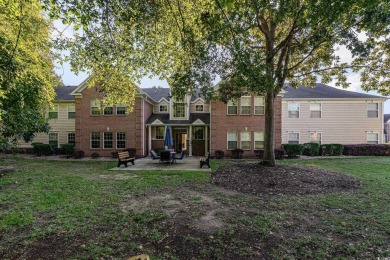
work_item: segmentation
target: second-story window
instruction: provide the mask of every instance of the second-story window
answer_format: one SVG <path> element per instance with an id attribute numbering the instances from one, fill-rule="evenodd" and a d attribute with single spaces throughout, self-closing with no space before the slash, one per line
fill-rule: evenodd
<path id="1" fill-rule="evenodd" d="M 196 105 L 195 109 L 197 113 L 198 112 L 203 112 L 204 108 L 203 105 Z"/>
<path id="2" fill-rule="evenodd" d="M 126 106 L 122 104 L 117 104 L 116 107 L 116 115 L 125 115 L 126 113 Z"/>
<path id="3" fill-rule="evenodd" d="M 185 104 L 183 103 L 174 103 L 173 110 L 174 108 L 174 111 L 173 116 L 178 118 L 182 118 L 185 117 Z"/>
<path id="4" fill-rule="evenodd" d="M 368 103 L 367 106 L 367 117 L 370 118 L 378 118 L 378 103 Z"/>
<path id="5" fill-rule="evenodd" d="M 75 106 L 73 105 L 68 105 L 68 119 L 74 119 L 75 117 Z"/>
<path id="6" fill-rule="evenodd" d="M 58 117 L 58 106 L 54 106 L 49 108 L 49 112 L 48 115 L 49 119 L 57 119 Z"/>
<path id="7" fill-rule="evenodd" d="M 168 105 L 164 104 L 165 105 L 159 105 L 159 112 L 168 112 Z"/>
<path id="8" fill-rule="evenodd" d="M 288 117 L 291 118 L 299 118 L 299 103 L 295 103 L 291 102 L 292 103 L 288 103 Z"/>
<path id="9" fill-rule="evenodd" d="M 254 99 L 254 114 L 257 115 L 264 115 L 265 113 L 265 102 L 264 97 L 260 96 L 255 96 Z"/>
<path id="10" fill-rule="evenodd" d="M 321 103 L 311 103 L 310 106 L 310 118 L 320 118 L 322 117 L 321 112 Z"/>
<path id="11" fill-rule="evenodd" d="M 106 115 L 113 115 L 113 107 L 111 106 L 106 106 L 105 108 L 104 106 L 103 114 Z"/>
<path id="12" fill-rule="evenodd" d="M 94 98 L 92 99 L 91 100 L 91 115 L 100 115 L 100 112 L 101 102 L 99 98 Z"/>
<path id="13" fill-rule="evenodd" d="M 242 97 L 241 98 L 241 115 L 250 115 L 251 113 L 251 97 L 249 96 L 244 96 Z"/>
<path id="14" fill-rule="evenodd" d="M 227 114 L 230 115 L 237 115 L 237 100 L 229 100 L 227 103 Z"/>

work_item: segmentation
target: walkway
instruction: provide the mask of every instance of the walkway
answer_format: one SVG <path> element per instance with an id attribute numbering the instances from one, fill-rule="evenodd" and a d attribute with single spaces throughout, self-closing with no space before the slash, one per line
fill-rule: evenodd
<path id="1" fill-rule="evenodd" d="M 203 168 L 199 168 L 199 157 L 188 157 L 183 160 L 178 160 L 173 164 L 165 163 L 161 163 L 157 160 L 151 161 L 149 157 L 144 158 L 140 158 L 135 160 L 135 165 L 128 164 L 128 167 L 124 167 L 122 164 L 120 168 L 116 167 L 109 170 L 116 171 L 128 171 L 151 170 L 155 170 L 164 171 L 168 170 L 181 171 L 212 171 L 207 166 L 203 166 Z"/>

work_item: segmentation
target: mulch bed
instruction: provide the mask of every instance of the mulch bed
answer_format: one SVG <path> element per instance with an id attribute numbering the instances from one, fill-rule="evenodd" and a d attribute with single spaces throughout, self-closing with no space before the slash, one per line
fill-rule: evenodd
<path id="1" fill-rule="evenodd" d="M 221 167 L 212 174 L 211 179 L 211 183 L 215 185 L 239 192 L 250 194 L 277 195 L 294 195 L 321 194 L 350 191 L 360 188 L 361 184 L 358 180 L 350 176 L 320 169 L 296 166 L 280 165 L 273 167 L 264 166 L 257 163 L 251 163 L 249 164 L 234 164 Z"/>

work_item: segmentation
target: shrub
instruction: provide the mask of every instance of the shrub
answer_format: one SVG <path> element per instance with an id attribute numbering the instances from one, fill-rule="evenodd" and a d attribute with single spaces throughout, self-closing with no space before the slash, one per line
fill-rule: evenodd
<path id="1" fill-rule="evenodd" d="M 100 154 L 97 152 L 95 152 L 91 154 L 91 157 L 94 159 L 96 159 L 100 157 Z"/>
<path id="2" fill-rule="evenodd" d="M 341 144 L 323 144 L 325 145 L 321 145 L 321 155 L 336 156 L 342 155 L 343 153 L 344 146 Z"/>
<path id="3" fill-rule="evenodd" d="M 282 145 L 287 154 L 289 158 L 295 158 L 302 154 L 304 147 L 302 144 L 284 144 Z"/>
<path id="4" fill-rule="evenodd" d="M 303 155 L 310 156 L 318 156 L 320 152 L 320 145 L 318 143 L 310 142 L 311 143 L 307 143 L 303 144 L 304 148 L 303 151 Z"/>
<path id="5" fill-rule="evenodd" d="M 275 155 L 275 159 L 279 160 L 284 159 L 285 152 L 284 149 L 275 149 L 274 151 Z M 254 150 L 255 156 L 257 158 L 263 158 L 264 154 L 264 149 L 259 149 L 261 150 Z"/>
<path id="6" fill-rule="evenodd" d="M 361 144 L 357 145 L 344 145 L 343 155 L 358 156 L 390 156 L 390 146 L 385 144 L 381 145 L 377 144 Z"/>
<path id="7" fill-rule="evenodd" d="M 48 156 L 53 154 L 53 150 L 51 146 L 48 144 L 38 143 L 39 142 L 35 143 L 30 144 L 33 146 L 35 154 L 38 156 L 42 156 L 43 155 Z"/>
<path id="8" fill-rule="evenodd" d="M 217 159 L 223 159 L 224 157 L 224 151 L 220 150 L 216 150 L 215 153 L 216 160 Z"/>
<path id="9" fill-rule="evenodd" d="M 136 148 L 127 148 L 122 151 L 127 151 L 128 152 L 130 157 L 135 157 L 136 155 Z"/>
<path id="10" fill-rule="evenodd" d="M 232 157 L 236 159 L 242 159 L 243 157 L 243 153 L 245 152 L 241 149 L 237 149 L 239 148 L 235 149 L 231 151 L 232 153 Z"/>
<path id="11" fill-rule="evenodd" d="M 74 157 L 75 159 L 79 159 L 83 158 L 85 154 L 84 151 L 80 150 L 76 150 L 74 153 Z"/>
<path id="12" fill-rule="evenodd" d="M 74 153 L 75 149 L 73 144 L 67 143 L 69 144 L 61 144 L 61 148 L 63 152 L 66 156 L 66 158 L 69 158 L 74 156 Z"/>

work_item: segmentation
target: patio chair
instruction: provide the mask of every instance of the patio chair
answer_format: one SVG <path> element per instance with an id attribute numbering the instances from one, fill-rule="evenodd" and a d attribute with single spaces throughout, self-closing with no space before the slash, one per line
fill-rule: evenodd
<path id="1" fill-rule="evenodd" d="M 172 163 L 173 161 L 173 159 L 170 151 L 168 150 L 164 150 L 160 152 L 160 162 L 167 162 Z"/>
<path id="2" fill-rule="evenodd" d="M 173 159 L 174 161 L 178 160 L 182 160 L 186 158 L 185 157 L 186 155 L 184 150 L 182 150 L 181 153 L 177 154 L 174 155 Z"/>
<path id="3" fill-rule="evenodd" d="M 151 158 L 150 162 L 152 162 L 154 160 L 159 160 L 160 159 L 160 155 L 159 157 L 156 152 L 153 150 L 151 150 L 150 153 Z"/>

